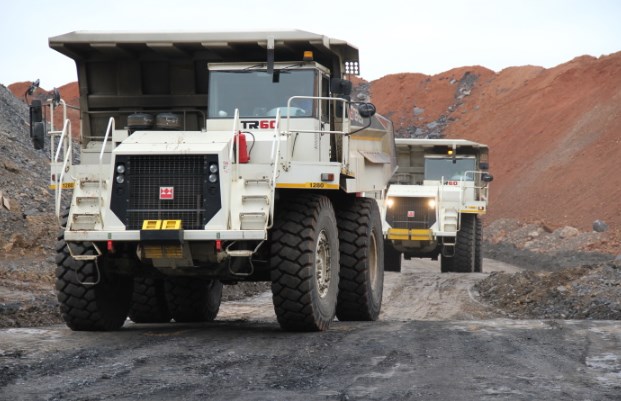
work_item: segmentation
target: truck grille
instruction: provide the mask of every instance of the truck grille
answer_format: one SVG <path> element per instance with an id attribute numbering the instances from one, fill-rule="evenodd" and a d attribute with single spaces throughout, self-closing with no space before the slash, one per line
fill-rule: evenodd
<path id="1" fill-rule="evenodd" d="M 392 198 L 394 202 L 392 206 L 387 210 L 386 217 L 387 222 L 394 228 L 409 229 L 429 229 L 436 221 L 436 209 L 429 207 L 429 202 L 433 198 Z"/>
<path id="2" fill-rule="evenodd" d="M 128 229 L 134 230 L 141 229 L 144 220 L 182 220 L 183 229 L 202 229 L 210 218 L 220 209 L 220 200 L 219 179 L 214 183 L 209 182 L 209 164 L 218 164 L 216 155 L 135 155 L 130 156 L 117 156 L 115 164 L 115 176 L 117 166 L 122 163 L 125 167 L 125 183 L 119 184 L 115 178 L 111 208 L 124 223 Z"/>

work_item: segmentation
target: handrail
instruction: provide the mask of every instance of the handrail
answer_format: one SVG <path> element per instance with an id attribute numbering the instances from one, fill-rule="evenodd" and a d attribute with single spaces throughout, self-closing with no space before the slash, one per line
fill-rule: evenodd
<path id="1" fill-rule="evenodd" d="M 300 99 L 321 100 L 335 101 L 339 101 L 343 103 L 342 115 L 341 118 L 345 121 L 345 107 L 347 104 L 347 100 L 342 98 L 334 97 L 324 97 L 302 96 L 293 96 L 288 99 L 287 106 L 287 111 L 291 109 L 291 104 L 292 100 Z M 344 130 L 338 131 L 310 130 L 296 130 L 297 133 L 316 133 L 339 134 L 345 135 L 349 134 Z M 287 112 L 286 118 L 287 120 L 286 129 L 285 133 L 290 134 L 290 127 L 291 115 Z M 280 110 L 278 108 L 278 113 Z"/>
<path id="2" fill-rule="evenodd" d="M 232 153 L 234 148 L 235 152 L 235 157 L 234 168 L 235 168 L 233 176 L 233 181 L 237 181 L 239 176 L 239 154 L 240 148 L 239 144 L 240 140 L 238 138 L 236 142 L 236 135 L 239 134 L 239 123 L 240 119 L 239 114 L 239 109 L 236 108 L 235 110 L 233 122 L 233 138 L 232 136 L 233 146 L 231 151 Z"/>
<path id="3" fill-rule="evenodd" d="M 62 167 L 61 172 L 57 179 L 56 183 L 55 194 L 56 197 L 55 202 L 55 210 L 56 216 L 60 224 L 60 207 L 62 191 L 62 184 L 64 180 L 64 175 L 67 168 L 67 164 L 71 156 L 72 158 L 72 143 L 71 138 L 66 134 L 71 132 L 71 121 L 67 118 L 64 123 L 64 124 L 57 151 L 53 162 L 58 164 L 58 158 L 60 154 L 60 150 L 64 145 L 63 141 L 68 141 L 68 151 L 65 149 L 65 153 Z"/>
<path id="4" fill-rule="evenodd" d="M 272 145 L 272 149 L 271 158 L 273 165 L 272 179 L 270 184 L 271 186 L 270 213 L 268 217 L 268 224 L 266 225 L 266 229 L 271 229 L 274 223 L 275 195 L 276 184 L 276 180 L 278 172 L 278 168 L 280 153 L 280 135 L 279 128 L 281 120 L 280 111 L 281 110 L 277 110 L 276 117 L 276 121 L 274 131 L 274 140 Z"/>
<path id="5" fill-rule="evenodd" d="M 330 134 L 347 136 L 348 134 L 345 127 L 350 125 L 345 124 L 346 118 L 346 112 L 347 100 L 342 98 L 332 97 L 295 96 L 291 96 L 287 102 L 286 128 L 283 134 L 286 135 L 291 135 L 291 114 L 288 112 L 291 108 L 291 101 L 298 99 L 323 100 L 332 101 L 337 101 L 343 103 L 341 115 L 343 122 L 343 130 L 339 131 L 326 130 L 306 130 L 296 129 L 294 133 L 299 134 L 314 133 L 323 134 Z M 293 157 L 293 148 L 292 141 L 287 141 L 287 147 L 285 163 L 288 163 Z M 348 161 L 343 160 L 345 165 Z M 280 107 L 277 111 L 280 112 Z"/>
<path id="6" fill-rule="evenodd" d="M 103 157 L 105 150 L 106 145 L 108 138 L 115 129 L 115 121 L 113 117 L 110 117 L 102 145 L 99 157 L 99 172 L 98 193 L 99 197 L 98 204 L 98 214 L 100 218 L 100 222 L 103 230 L 104 226 L 104 222 L 102 216 L 102 207 L 101 203 L 102 193 L 102 182 L 103 173 L 102 169 L 103 163 Z"/>
<path id="7" fill-rule="evenodd" d="M 229 159 L 234 166 L 232 166 L 232 182 L 236 182 L 238 179 L 238 162 L 239 158 L 238 151 L 235 159 L 233 158 L 234 154 L 235 144 L 235 136 L 238 132 L 239 124 L 239 110 L 235 109 L 233 124 L 232 134 L 230 142 L 229 151 Z M 229 215 L 227 221 L 228 228 L 231 229 L 232 220 L 231 219 L 231 210 L 229 207 Z M 232 199 L 233 186 L 229 184 L 229 199 Z M 239 146 L 236 147 L 239 148 Z"/>

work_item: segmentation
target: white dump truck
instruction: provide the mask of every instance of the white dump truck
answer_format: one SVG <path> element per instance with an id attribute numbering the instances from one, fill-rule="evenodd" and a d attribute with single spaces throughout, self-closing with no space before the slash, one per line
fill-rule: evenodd
<path id="1" fill-rule="evenodd" d="M 379 205 L 396 166 L 393 130 L 390 121 L 376 114 L 373 104 L 350 101 L 350 74 L 358 74 L 358 50 L 347 42 L 303 31 L 158 33 L 84 31 L 49 38 L 50 47 L 76 60 L 80 94 L 81 136 L 79 164 L 74 161 L 67 121 L 63 130 L 50 132 L 52 143 L 51 184 L 56 192 L 56 208 L 62 227 L 57 248 L 57 292 L 64 321 L 72 330 L 112 330 L 120 328 L 128 317 L 136 322 L 193 322 L 214 320 L 218 312 L 223 286 L 246 281 L 271 281 L 276 318 L 283 330 L 324 331 L 336 315 L 339 320 L 377 320 L 382 302 L 384 243 Z M 63 208 L 63 194 L 72 189 L 71 203 Z"/>
<path id="2" fill-rule="evenodd" d="M 424 139 L 396 138 L 398 169 L 391 182 L 382 211 L 384 220 L 385 241 L 385 271 L 400 271 L 402 258 L 429 258 L 436 260 L 441 256 L 441 272 L 482 272 L 482 223 L 480 217 L 486 213 L 488 205 L 489 185 L 493 178 L 489 173 L 488 146 L 470 141 L 454 139 Z"/>

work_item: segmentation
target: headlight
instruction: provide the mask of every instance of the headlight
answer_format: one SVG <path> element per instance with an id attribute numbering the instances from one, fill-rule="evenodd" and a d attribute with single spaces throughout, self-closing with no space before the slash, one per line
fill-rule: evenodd
<path id="1" fill-rule="evenodd" d="M 431 209 L 435 209 L 436 205 L 436 203 L 435 199 L 430 199 L 428 202 L 428 207 Z"/>
<path id="2" fill-rule="evenodd" d="M 213 183 L 217 182 L 218 178 L 216 174 L 210 174 L 208 178 L 209 180 L 209 182 Z"/>
<path id="3" fill-rule="evenodd" d="M 218 172 L 218 168 L 217 164 L 211 164 L 209 167 L 209 171 L 212 173 L 216 173 Z"/>
<path id="4" fill-rule="evenodd" d="M 394 200 L 392 198 L 388 198 L 386 201 L 386 204 L 388 208 L 391 208 L 394 204 Z"/>
<path id="5" fill-rule="evenodd" d="M 116 168 L 116 172 L 120 174 L 124 174 L 126 170 L 124 164 L 118 164 Z"/>
<path id="6" fill-rule="evenodd" d="M 116 178 L 116 182 L 120 184 L 123 184 L 125 180 L 124 176 L 122 175 L 117 175 Z"/>

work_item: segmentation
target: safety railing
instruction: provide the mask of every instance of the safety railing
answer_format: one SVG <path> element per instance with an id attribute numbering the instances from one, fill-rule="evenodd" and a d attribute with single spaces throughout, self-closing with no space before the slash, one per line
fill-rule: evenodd
<path id="1" fill-rule="evenodd" d="M 345 99 L 332 97 L 293 96 L 288 99 L 287 106 L 287 115 L 282 118 L 286 118 L 285 130 L 281 133 L 290 137 L 293 134 L 291 126 L 291 114 L 288 110 L 292 110 L 291 103 L 297 100 L 315 100 L 319 101 L 324 100 L 342 103 L 341 112 L 342 130 L 304 129 L 294 129 L 295 134 L 320 134 L 341 135 L 345 136 L 349 134 L 349 121 L 346 117 L 346 110 L 349 102 Z M 288 164 L 291 160 L 293 156 L 293 146 L 295 141 L 287 140 L 287 150 L 285 156 L 284 163 Z M 344 166 L 348 164 L 348 157 L 349 149 L 344 148 L 342 153 Z"/>
<path id="2" fill-rule="evenodd" d="M 278 110 L 276 114 L 276 120 L 274 130 L 274 134 L 273 138 L 271 155 L 270 159 L 273 164 L 273 168 L 272 175 L 270 183 L 270 211 L 268 219 L 269 220 L 266 226 L 266 230 L 272 228 L 274 221 L 274 211 L 275 205 L 274 198 L 275 200 L 276 181 L 278 174 L 278 165 L 280 154 L 280 134 L 279 130 L 281 119 L 280 110 Z"/>
<path id="3" fill-rule="evenodd" d="M 102 229 L 104 228 L 104 223 L 102 215 L 102 203 L 101 201 L 102 197 L 103 183 L 103 177 L 105 176 L 105 172 L 103 170 L 103 158 L 108 140 L 108 139 L 112 140 L 111 136 L 115 128 L 115 119 L 112 117 L 110 117 L 102 144 L 100 152 L 98 161 L 99 161 L 98 169 L 99 173 L 98 188 L 98 198 L 97 202 L 98 208 L 98 214 Z"/>
<path id="4" fill-rule="evenodd" d="M 69 171 L 69 169 L 72 164 L 72 156 L 71 121 L 65 118 L 63 128 L 57 143 L 55 138 L 59 135 L 58 131 L 50 131 L 50 135 L 51 151 L 54 156 L 52 160 L 52 165 L 58 165 L 62 149 L 63 152 L 63 159 L 60 174 L 57 174 L 55 182 L 55 213 L 59 224 L 61 224 L 60 213 L 63 186 L 65 173 Z M 54 144 L 58 143 L 56 151 L 54 153 Z"/>

